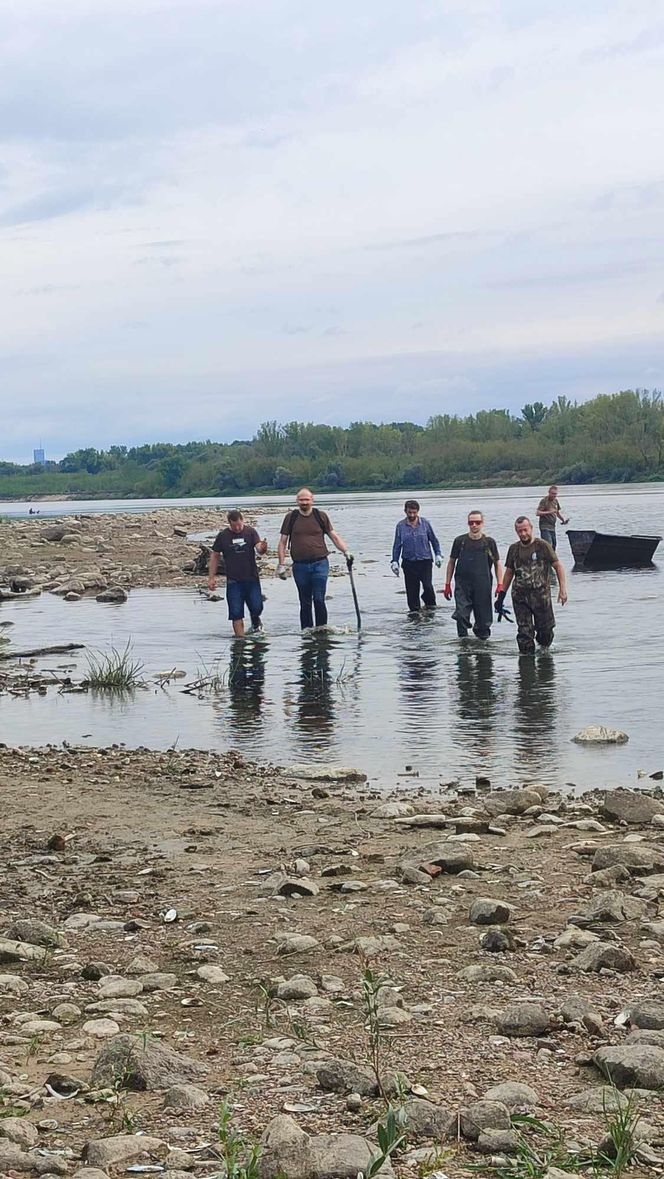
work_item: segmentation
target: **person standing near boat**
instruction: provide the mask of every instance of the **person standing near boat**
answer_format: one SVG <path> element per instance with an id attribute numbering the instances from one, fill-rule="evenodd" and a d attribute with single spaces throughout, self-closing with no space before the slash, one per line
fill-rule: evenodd
<path id="1" fill-rule="evenodd" d="M 536 511 L 539 522 L 540 534 L 543 540 L 549 543 L 555 552 L 557 546 L 556 535 L 556 522 L 560 521 L 564 526 L 569 522 L 569 518 L 563 518 L 561 507 L 558 498 L 558 485 L 551 485 L 546 496 L 541 499 Z"/>
<path id="2" fill-rule="evenodd" d="M 471 625 L 476 636 L 483 640 L 489 639 L 493 620 L 492 585 L 492 575 L 494 568 L 496 573 L 496 593 L 502 590 L 502 567 L 496 540 L 484 534 L 484 518 L 482 512 L 473 510 L 468 514 L 468 532 L 455 538 L 451 550 L 446 572 L 444 595 L 449 602 L 452 598 L 452 576 L 455 578 L 454 594 L 456 607 L 453 616 L 457 625 L 457 635 L 462 638 L 467 636 Z M 471 624 L 471 612 L 474 618 Z"/>
<path id="3" fill-rule="evenodd" d="M 517 641 L 520 653 L 526 655 L 535 654 L 536 643 L 545 648 L 550 646 L 554 638 L 555 618 L 551 597 L 551 569 L 555 574 L 559 585 L 558 603 L 564 606 L 568 600 L 564 568 L 555 551 L 547 541 L 534 536 L 532 523 L 526 516 L 518 516 L 514 524 L 519 540 L 509 547 L 506 559 L 502 590 L 496 594 L 495 608 L 500 620 L 508 588 L 512 585 L 512 600 L 517 628 Z"/>
<path id="4" fill-rule="evenodd" d="M 316 626 L 326 626 L 328 619 L 325 597 L 329 572 L 329 564 L 326 537 L 343 553 L 349 568 L 354 559 L 346 543 L 333 528 L 328 514 L 314 507 L 314 496 L 308 488 L 302 488 L 297 495 L 297 508 L 287 513 L 282 523 L 278 548 L 278 562 L 277 575 L 284 580 L 286 576 L 286 550 L 290 546 L 293 576 L 299 595 L 301 629 L 307 629 Z"/>
<path id="5" fill-rule="evenodd" d="M 399 557 L 403 571 L 409 612 L 416 612 L 420 610 L 420 587 L 422 592 L 422 602 L 425 608 L 433 610 L 436 606 L 436 596 L 432 581 L 432 574 L 434 559 L 437 567 L 443 565 L 440 544 L 429 521 L 419 515 L 420 507 L 418 501 L 409 498 L 404 505 L 405 519 L 398 522 L 396 526 L 391 559 L 391 569 L 395 576 L 399 577 Z"/>

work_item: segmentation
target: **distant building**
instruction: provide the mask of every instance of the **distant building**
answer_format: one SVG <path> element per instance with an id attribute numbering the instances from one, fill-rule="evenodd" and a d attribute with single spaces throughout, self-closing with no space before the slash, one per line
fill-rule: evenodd
<path id="1" fill-rule="evenodd" d="M 43 448 L 33 449 L 33 463 L 36 465 L 45 466 L 45 452 Z"/>

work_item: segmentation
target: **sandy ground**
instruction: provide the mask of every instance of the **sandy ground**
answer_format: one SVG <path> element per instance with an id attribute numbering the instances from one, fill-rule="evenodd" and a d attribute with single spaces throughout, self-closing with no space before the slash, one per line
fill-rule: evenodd
<path id="1" fill-rule="evenodd" d="M 173 1146 L 203 1146 L 214 1139 L 217 1108 L 226 1096 L 238 1126 L 257 1139 L 271 1118 L 288 1109 L 306 1131 L 366 1133 L 383 1110 L 380 1100 L 364 1097 L 358 1110 L 348 1110 L 346 1095 L 321 1091 L 315 1065 L 330 1055 L 366 1065 L 370 1057 L 361 979 L 368 960 L 377 978 L 389 984 L 386 1026 L 379 1037 L 382 1068 L 398 1070 L 431 1101 L 455 1113 L 504 1080 L 525 1083 L 537 1090 L 536 1115 L 560 1127 L 568 1144 L 598 1144 L 605 1118 L 567 1107 L 569 1097 L 602 1083 L 591 1056 L 602 1043 L 624 1044 L 629 1028 L 614 1026 L 616 1016 L 640 998 L 661 997 L 664 947 L 643 925 L 659 916 L 661 875 L 639 900 L 649 879 L 636 875 L 613 887 L 638 900 L 639 915 L 620 922 L 589 922 L 602 941 L 630 949 L 637 967 L 628 972 L 581 973 L 572 962 L 580 950 L 553 944 L 599 892 L 589 875 L 595 849 L 631 841 L 664 852 L 661 828 L 600 819 L 602 830 L 585 831 L 569 825 L 598 817 L 600 799 L 547 797 L 527 815 L 494 817 L 487 796 L 427 798 L 409 782 L 397 797 L 411 813 L 389 818 L 384 799 L 364 784 L 306 780 L 285 769 L 247 764 L 239 754 L 83 748 L 0 749 L 1 820 L 0 931 L 6 934 L 18 918 L 39 918 L 60 931 L 66 942 L 37 963 L 0 960 L 0 972 L 28 983 L 19 995 L 0 980 L 0 1113 L 20 1114 L 39 1127 L 39 1141 L 74 1173 L 86 1141 L 128 1131 L 155 1134 Z M 53 1071 L 73 1074 L 89 1085 L 92 1066 L 105 1041 L 86 1029 L 101 983 L 81 976 L 90 961 L 122 977 L 139 952 L 173 977 L 165 988 L 139 994 L 146 1014 L 108 1013 L 122 1030 L 156 1037 L 206 1065 L 207 1108 L 176 1115 L 163 1109 L 163 1092 L 82 1093 L 63 1102 L 42 1087 Z M 483 1157 L 462 1137 L 439 1146 L 414 1139 L 392 1162 L 398 1175 L 463 1174 Z M 478 941 L 488 929 L 469 920 L 470 904 L 481 896 L 510 903 L 510 950 L 490 954 Z M 520 1038 L 502 1034 L 499 1017 L 516 999 L 538 1002 L 549 1016 L 549 1028 Z M 472 858 L 467 873 L 405 878 L 400 865 L 432 862 L 432 842 Z M 655 1157 L 664 1154 L 664 1110 L 656 1092 L 638 1098 Z M 303 974 L 315 982 L 318 995 L 288 1004 L 268 996 L 281 979 Z M 510 967 L 511 981 L 466 981 L 458 972 L 470 965 Z M 587 1023 L 564 1021 L 560 1007 L 573 995 L 589 1000 L 595 1016 Z M 311 935 L 318 941 L 306 952 L 282 955 L 276 938 L 287 931 Z M 316 896 L 282 896 L 283 875 L 316 885 Z M 81 912 L 120 923 L 112 928 L 74 928 Z M 203 963 L 221 966 L 229 981 L 209 984 L 196 973 Z M 447 827 L 411 827 L 421 813 L 447 816 Z M 205 1151 L 193 1156 L 195 1173 L 211 1173 Z M 64 1000 L 75 1008 L 66 1019 L 50 1015 Z M 30 1031 L 32 1018 L 56 1024 L 44 1031 Z M 388 940 L 356 944 L 357 937 Z"/>

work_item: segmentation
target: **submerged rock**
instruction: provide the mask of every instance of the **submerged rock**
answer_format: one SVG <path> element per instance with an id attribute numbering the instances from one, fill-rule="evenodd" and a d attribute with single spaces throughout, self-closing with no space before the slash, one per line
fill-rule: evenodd
<path id="1" fill-rule="evenodd" d="M 589 725 L 577 733 L 572 739 L 575 742 L 581 744 L 625 744 L 629 739 L 628 733 L 601 725 Z"/>

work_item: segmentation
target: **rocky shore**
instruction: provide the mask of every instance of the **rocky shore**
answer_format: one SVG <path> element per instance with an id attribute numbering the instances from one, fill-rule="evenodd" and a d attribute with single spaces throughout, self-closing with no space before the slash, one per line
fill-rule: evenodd
<path id="1" fill-rule="evenodd" d="M 404 1137 L 380 1171 L 385 1176 L 465 1175 L 511 1165 L 514 1175 L 556 1175 L 555 1169 L 620 1173 L 623 1163 L 605 1161 L 628 1137 L 631 1174 L 661 1173 L 664 1168 L 664 917 L 664 795 L 625 791 L 567 799 L 534 784 L 514 790 L 428 796 L 412 784 L 387 797 L 356 772 L 252 765 L 235 753 L 74 748 L 1 749 L 3 807 L 0 885 L 0 1174 L 76 1175 L 81 1179 L 139 1173 L 202 1179 L 215 1175 L 325 1179 L 370 1170 L 391 1102 Z"/>
<path id="2" fill-rule="evenodd" d="M 6 591 L 15 583 L 20 592 L 53 592 L 73 600 L 84 595 L 97 595 L 117 586 L 126 592 L 133 587 L 168 587 L 190 585 L 194 576 L 191 566 L 200 550 L 200 543 L 190 537 L 198 533 L 214 536 L 226 523 L 225 511 L 218 508 L 187 507 L 183 508 L 163 508 L 144 513 L 103 513 L 92 515 L 68 515 L 58 519 L 44 518 L 0 520 L 0 584 Z M 276 557 L 263 563 L 266 572 L 276 565 Z M 280 511 L 275 514 L 275 547 Z M 248 512 L 247 521 L 254 523 Z"/>

